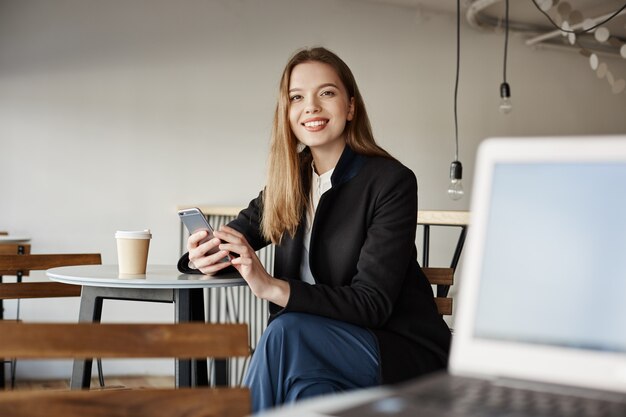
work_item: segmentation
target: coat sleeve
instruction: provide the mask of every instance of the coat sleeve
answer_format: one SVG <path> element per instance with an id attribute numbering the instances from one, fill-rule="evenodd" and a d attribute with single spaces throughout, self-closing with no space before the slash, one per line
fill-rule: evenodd
<path id="1" fill-rule="evenodd" d="M 243 209 L 234 220 L 229 223 L 228 225 L 243 234 L 252 248 L 256 251 L 270 244 L 262 235 L 261 230 L 262 204 L 263 192 L 260 192 L 257 198 L 253 199 L 249 204 L 247 208 Z"/>
<path id="2" fill-rule="evenodd" d="M 349 224 L 345 238 L 348 242 L 352 241 L 350 233 L 360 228 L 367 228 L 357 231 L 354 235 L 365 236 L 355 265 L 350 266 L 355 273 L 347 283 L 337 285 L 320 284 L 312 285 L 296 280 L 289 280 L 291 292 L 288 304 L 281 312 L 296 311 L 320 315 L 371 328 L 379 328 L 385 325 L 392 314 L 402 291 L 417 291 L 414 282 L 417 268 L 415 241 L 417 209 L 417 183 L 414 173 L 405 167 L 384 173 L 384 178 L 377 182 L 376 192 L 367 197 L 372 201 L 362 201 L 354 204 L 365 204 L 370 208 L 366 219 L 344 219 Z M 322 259 L 318 261 L 336 265 L 342 262 L 352 262 L 338 257 L 331 259 Z"/>

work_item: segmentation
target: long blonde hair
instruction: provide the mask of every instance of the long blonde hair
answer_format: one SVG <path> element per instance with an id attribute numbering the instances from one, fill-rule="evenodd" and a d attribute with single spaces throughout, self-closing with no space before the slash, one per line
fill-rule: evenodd
<path id="1" fill-rule="evenodd" d="M 307 62 L 320 62 L 331 66 L 336 72 L 347 91 L 348 99 L 354 98 L 354 118 L 346 123 L 345 132 L 346 144 L 356 153 L 369 156 L 381 156 L 391 158 L 391 156 L 375 142 L 363 100 L 351 71 L 344 61 L 332 52 L 322 47 L 299 50 L 294 54 L 285 67 L 280 81 L 279 94 L 273 123 L 268 164 L 267 182 L 263 195 L 263 210 L 261 229 L 263 236 L 275 244 L 279 244 L 284 234 L 288 233 L 291 237 L 295 235 L 304 210 L 307 206 L 311 159 L 309 153 L 306 161 L 301 161 L 298 152 L 298 141 L 291 129 L 289 119 L 289 84 L 292 71 L 297 65 Z"/>

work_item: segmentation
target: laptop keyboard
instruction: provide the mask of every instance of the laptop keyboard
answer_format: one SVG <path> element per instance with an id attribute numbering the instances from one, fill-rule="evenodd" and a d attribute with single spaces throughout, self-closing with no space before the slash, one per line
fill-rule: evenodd
<path id="1" fill-rule="evenodd" d="M 572 417 L 577 416 L 591 417 L 600 416 L 604 417 L 617 416 L 622 417 L 626 416 L 626 402 L 619 403 L 598 399 L 591 399 L 536 391 L 493 384 L 486 381 L 466 378 L 454 378 L 446 380 L 442 386 L 432 386 L 427 389 L 412 393 L 415 401 L 422 405 L 451 411 L 453 415 L 474 415 L 483 417 L 496 416 L 529 416 Z"/>

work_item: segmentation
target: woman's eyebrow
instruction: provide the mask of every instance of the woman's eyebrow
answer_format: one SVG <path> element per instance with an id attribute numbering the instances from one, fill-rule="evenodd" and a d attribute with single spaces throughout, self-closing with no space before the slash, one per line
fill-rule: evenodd
<path id="1" fill-rule="evenodd" d="M 316 87 L 315 89 L 321 89 L 327 87 L 333 87 L 338 89 L 339 88 L 336 84 L 332 83 L 325 83 Z M 291 88 L 293 89 L 289 89 L 290 94 L 292 92 L 301 91 L 304 89 L 300 88 Z"/>
<path id="2" fill-rule="evenodd" d="M 330 87 L 339 88 L 336 84 L 332 83 L 326 83 L 321 85 L 317 88 L 319 89 L 327 87 Z"/>

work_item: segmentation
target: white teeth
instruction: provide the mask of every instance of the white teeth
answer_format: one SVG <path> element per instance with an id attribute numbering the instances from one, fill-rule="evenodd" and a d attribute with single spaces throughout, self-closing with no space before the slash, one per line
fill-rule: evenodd
<path id="1" fill-rule="evenodd" d="M 311 122 L 307 122 L 303 124 L 307 127 L 315 127 L 324 125 L 328 122 L 326 121 L 313 121 Z"/>

